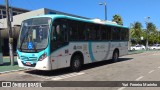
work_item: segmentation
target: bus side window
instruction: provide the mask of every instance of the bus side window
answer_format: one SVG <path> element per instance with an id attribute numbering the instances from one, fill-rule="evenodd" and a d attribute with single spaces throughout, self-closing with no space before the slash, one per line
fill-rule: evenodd
<path id="1" fill-rule="evenodd" d="M 60 35 L 61 35 L 60 26 L 61 25 L 57 25 L 56 30 L 57 34 Z"/>
<path id="2" fill-rule="evenodd" d="M 68 42 L 68 32 L 67 25 L 63 24 L 62 26 L 63 30 L 63 35 L 64 37 L 63 36 L 64 42 Z"/>
<path id="3" fill-rule="evenodd" d="M 61 24 L 57 25 L 56 29 L 57 35 L 57 41 L 58 47 L 68 44 L 68 34 L 67 25 L 59 23 Z"/>
<path id="4" fill-rule="evenodd" d="M 51 40 L 54 40 L 55 42 L 56 38 L 56 31 L 55 26 L 52 26 L 52 35 Z"/>
<path id="5" fill-rule="evenodd" d="M 89 40 L 91 38 L 89 32 L 90 34 L 90 30 L 91 29 L 87 28 L 86 28 L 85 32 L 86 30 L 85 35 L 85 40 Z"/>
<path id="6" fill-rule="evenodd" d="M 57 38 L 56 25 L 53 25 L 52 27 L 52 31 L 51 42 L 51 46 L 50 44 L 51 48 L 51 52 L 57 48 Z"/>

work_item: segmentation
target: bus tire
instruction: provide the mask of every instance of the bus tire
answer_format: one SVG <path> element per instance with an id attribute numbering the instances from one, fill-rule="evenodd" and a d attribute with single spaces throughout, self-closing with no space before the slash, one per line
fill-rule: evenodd
<path id="1" fill-rule="evenodd" d="M 117 62 L 119 57 L 119 51 L 118 50 L 114 50 L 113 54 L 112 59 L 113 62 Z"/>
<path id="2" fill-rule="evenodd" d="M 82 57 L 79 55 L 77 54 L 72 57 L 70 67 L 72 71 L 77 72 L 81 70 L 82 64 Z"/>

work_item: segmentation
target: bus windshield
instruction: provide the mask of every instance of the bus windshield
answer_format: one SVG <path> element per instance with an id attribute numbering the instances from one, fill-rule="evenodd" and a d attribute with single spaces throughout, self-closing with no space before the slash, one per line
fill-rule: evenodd
<path id="1" fill-rule="evenodd" d="M 18 44 L 17 48 L 22 51 L 29 52 L 36 52 L 46 48 L 48 44 L 48 40 L 49 26 L 51 22 L 51 19 L 49 18 L 44 17 L 42 18 L 34 18 L 26 20 L 22 22 L 22 25 L 19 38 Z"/>

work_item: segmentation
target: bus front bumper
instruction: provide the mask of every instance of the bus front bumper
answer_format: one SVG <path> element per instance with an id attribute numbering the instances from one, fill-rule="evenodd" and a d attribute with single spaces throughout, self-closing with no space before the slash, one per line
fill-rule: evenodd
<path id="1" fill-rule="evenodd" d="M 29 68 L 41 70 L 51 70 L 52 69 L 51 66 L 51 62 L 49 61 L 49 57 L 47 57 L 42 61 L 37 61 L 37 63 L 36 64 L 31 66 L 32 65 L 27 65 L 23 63 L 22 62 L 18 57 L 17 59 L 19 67 Z"/>

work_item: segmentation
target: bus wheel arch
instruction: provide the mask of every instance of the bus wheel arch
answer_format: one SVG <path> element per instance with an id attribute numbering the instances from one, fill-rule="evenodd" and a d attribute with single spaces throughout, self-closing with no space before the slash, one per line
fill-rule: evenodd
<path id="1" fill-rule="evenodd" d="M 112 55 L 112 60 L 113 62 L 117 62 L 119 57 L 119 49 L 117 48 L 115 48 Z"/>
<path id="2" fill-rule="evenodd" d="M 70 63 L 70 67 L 72 71 L 80 71 L 82 66 L 84 63 L 84 57 L 82 53 L 83 52 L 77 51 L 73 53 L 71 57 Z"/>

